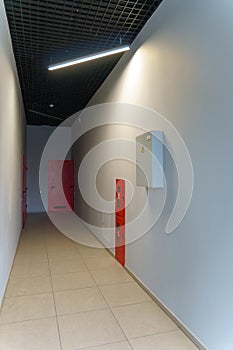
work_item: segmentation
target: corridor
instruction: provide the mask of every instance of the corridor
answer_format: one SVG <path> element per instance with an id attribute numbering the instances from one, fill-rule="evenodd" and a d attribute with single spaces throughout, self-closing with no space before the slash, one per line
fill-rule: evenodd
<path id="1" fill-rule="evenodd" d="M 114 259 L 105 249 L 91 248 L 75 243 L 64 236 L 54 227 L 45 214 L 30 214 L 25 228 L 22 233 L 3 304 L 0 317 L 0 350 L 70 350 L 86 349 L 95 350 L 192 350 L 196 348 L 121 266 Z"/>

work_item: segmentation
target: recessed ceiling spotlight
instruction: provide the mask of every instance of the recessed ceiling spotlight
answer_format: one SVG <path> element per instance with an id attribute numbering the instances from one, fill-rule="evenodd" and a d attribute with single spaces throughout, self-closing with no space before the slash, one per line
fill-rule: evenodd
<path id="1" fill-rule="evenodd" d="M 54 104 L 49 104 L 49 107 L 52 108 L 54 107 Z"/>
<path id="2" fill-rule="evenodd" d="M 122 46 L 109 50 L 105 51 L 101 51 L 101 52 L 85 56 L 72 60 L 62 62 L 57 64 L 51 65 L 48 68 L 50 71 L 58 69 L 63 68 L 77 64 L 78 64 L 96 59 L 123 52 L 130 50 L 130 48 L 127 44 L 127 46 Z"/>

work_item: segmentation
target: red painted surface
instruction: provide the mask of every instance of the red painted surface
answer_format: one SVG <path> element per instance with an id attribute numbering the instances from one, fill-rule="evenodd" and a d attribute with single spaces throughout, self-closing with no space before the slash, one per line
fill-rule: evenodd
<path id="1" fill-rule="evenodd" d="M 26 173 L 27 169 L 25 161 L 25 157 L 23 154 L 22 161 L 22 227 L 26 226 L 25 225 L 26 215 L 26 210 L 27 206 L 26 201 Z"/>
<path id="2" fill-rule="evenodd" d="M 49 160 L 48 165 L 48 212 L 65 212 L 74 210 L 74 160 L 64 160 L 66 161 L 58 160 Z"/>
<path id="3" fill-rule="evenodd" d="M 115 203 L 116 215 L 123 217 L 125 217 L 125 180 L 117 179 L 116 182 L 116 201 Z"/>
<path id="4" fill-rule="evenodd" d="M 115 213 L 115 256 L 119 263 L 124 266 L 125 264 L 125 180 L 120 179 L 116 179 L 116 192 Z"/>

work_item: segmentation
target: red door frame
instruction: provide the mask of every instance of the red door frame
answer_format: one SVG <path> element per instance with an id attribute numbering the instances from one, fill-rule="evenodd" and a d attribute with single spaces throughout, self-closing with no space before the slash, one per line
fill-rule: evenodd
<path id="1" fill-rule="evenodd" d="M 74 211 L 74 160 L 49 160 L 48 163 L 48 212 L 67 212 Z"/>
<path id="2" fill-rule="evenodd" d="M 116 179 L 116 192 L 115 213 L 115 257 L 118 262 L 123 266 L 125 266 L 125 180 L 121 179 Z"/>

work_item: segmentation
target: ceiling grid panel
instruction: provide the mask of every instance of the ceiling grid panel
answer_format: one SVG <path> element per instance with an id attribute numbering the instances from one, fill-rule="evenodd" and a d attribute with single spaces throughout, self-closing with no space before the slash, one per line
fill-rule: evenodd
<path id="1" fill-rule="evenodd" d="M 122 45 L 130 45 L 148 20 L 163 0 L 42 0 L 4 0 L 12 41 L 24 102 L 27 119 L 27 123 L 33 125 L 57 125 L 74 113 L 84 108 L 122 56 L 122 53 L 56 71 L 48 71 L 49 65 L 76 58 L 109 49 Z M 54 105 L 52 109 L 49 105 Z"/>

